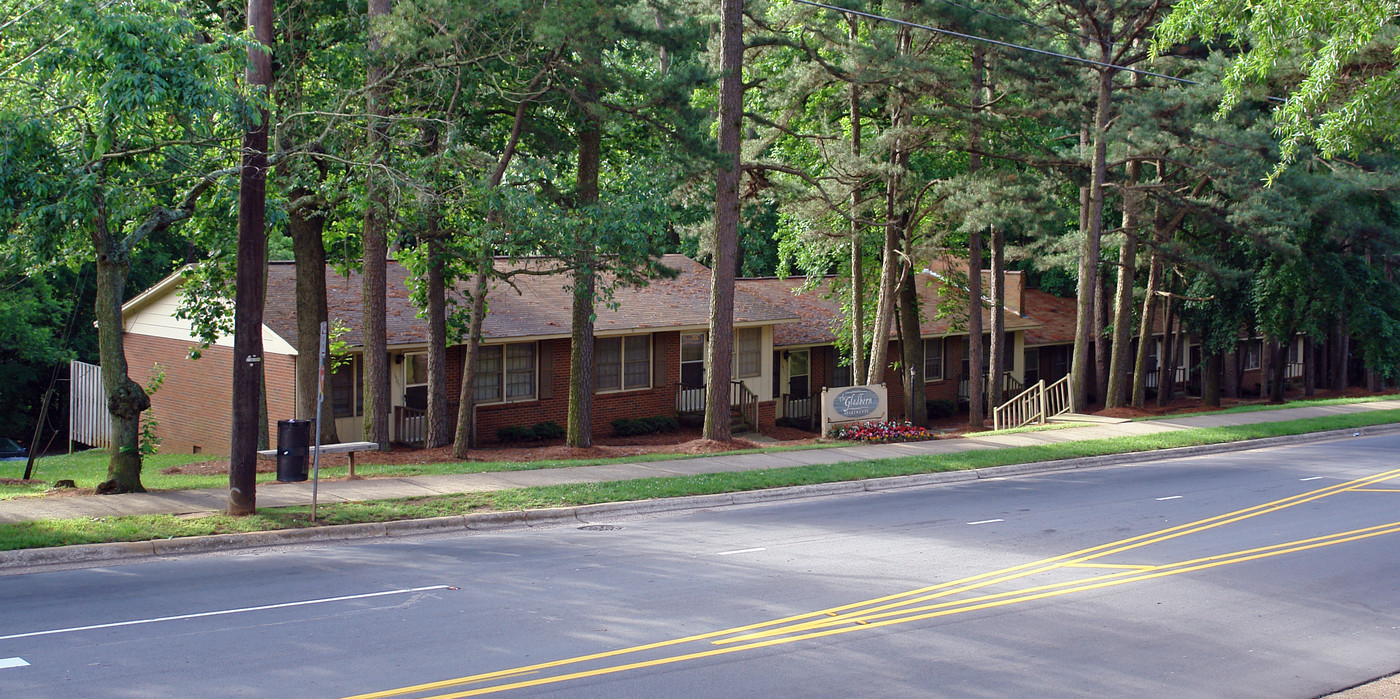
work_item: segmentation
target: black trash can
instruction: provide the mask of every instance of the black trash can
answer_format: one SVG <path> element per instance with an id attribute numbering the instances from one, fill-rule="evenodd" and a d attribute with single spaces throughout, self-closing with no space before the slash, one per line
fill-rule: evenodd
<path id="1" fill-rule="evenodd" d="M 277 480 L 285 482 L 298 482 L 308 480 L 308 460 L 312 421 L 306 419 L 278 420 L 277 465 Z"/>

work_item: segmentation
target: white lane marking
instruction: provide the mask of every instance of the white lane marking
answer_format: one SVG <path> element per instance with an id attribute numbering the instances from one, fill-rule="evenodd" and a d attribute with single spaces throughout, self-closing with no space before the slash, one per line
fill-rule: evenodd
<path id="1" fill-rule="evenodd" d="M 12 657 L 0 659 L 0 669 L 4 669 L 28 666 L 31 664 L 19 657 Z"/>
<path id="2" fill-rule="evenodd" d="M 1303 481 L 1309 481 L 1316 480 L 1324 478 L 1320 476 L 1316 476 L 1314 477 L 1301 478 L 1298 480 Z"/>
<path id="3" fill-rule="evenodd" d="M 1177 495 L 1173 496 L 1161 497 L 1155 499 L 1158 501 L 1163 501 L 1177 499 L 1181 498 L 1184 496 Z"/>
<path id="4" fill-rule="evenodd" d="M 720 552 L 715 555 L 723 556 L 748 553 L 759 552 L 765 551 L 768 549 L 761 547 L 752 548 Z"/>
<path id="5" fill-rule="evenodd" d="M 293 607 L 403 594 L 434 590 L 455 589 L 446 585 L 430 586 L 377 592 L 299 601 L 232 609 L 109 623 L 22 633 L 0 636 L 0 640 L 7 640 L 90 630 L 164 622 L 249 612 L 288 608 Z"/>
<path id="6" fill-rule="evenodd" d="M 984 524 L 1002 522 L 1006 520 L 999 518 L 997 519 L 992 519 L 977 521 L 969 522 L 965 524 L 972 525 L 977 525 Z"/>

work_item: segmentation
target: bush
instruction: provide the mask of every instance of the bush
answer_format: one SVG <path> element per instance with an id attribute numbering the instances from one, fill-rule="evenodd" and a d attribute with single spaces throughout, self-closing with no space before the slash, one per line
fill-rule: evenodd
<path id="1" fill-rule="evenodd" d="M 544 421 L 533 426 L 532 430 L 536 439 L 545 440 L 562 438 L 566 436 L 566 429 L 555 422 L 551 421 Z"/>
<path id="2" fill-rule="evenodd" d="M 679 430 L 679 424 L 675 417 L 668 416 L 656 416 L 644 418 L 623 418 L 614 420 L 610 423 L 616 436 L 632 436 L 666 432 L 673 432 Z"/>
<path id="3" fill-rule="evenodd" d="M 502 442 L 510 443 L 532 441 L 537 441 L 539 438 L 533 428 L 516 425 L 512 425 L 497 429 L 496 432 L 497 439 Z"/>
<path id="4" fill-rule="evenodd" d="M 957 401 L 949 399 L 942 400 L 930 400 L 926 401 L 927 416 L 930 420 L 944 418 L 958 414 L 958 405 Z"/>

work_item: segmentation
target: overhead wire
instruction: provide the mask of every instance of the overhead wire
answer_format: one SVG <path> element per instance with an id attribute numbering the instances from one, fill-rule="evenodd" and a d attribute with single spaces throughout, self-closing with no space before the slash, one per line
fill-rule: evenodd
<path id="1" fill-rule="evenodd" d="M 1202 85 L 1198 81 L 1171 75 L 1124 66 L 990 38 L 983 36 L 945 29 L 867 12 L 825 4 L 811 0 L 791 0 L 797 3 L 882 22 L 923 30 L 933 33 L 1020 51 L 1056 58 L 1063 60 L 1173 81 L 1181 84 Z M 1268 96 L 1268 101 L 1287 102 L 1281 98 Z"/>

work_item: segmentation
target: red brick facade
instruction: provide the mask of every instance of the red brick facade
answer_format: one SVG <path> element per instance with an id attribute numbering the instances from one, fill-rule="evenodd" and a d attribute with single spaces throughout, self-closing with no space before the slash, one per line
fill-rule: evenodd
<path id="1" fill-rule="evenodd" d="M 159 363 L 167 374 L 163 385 L 151 398 L 153 415 L 158 424 L 156 434 L 161 440 L 160 451 L 168 453 L 196 453 L 227 454 L 230 446 L 232 401 L 231 391 L 233 352 L 231 348 L 215 346 L 203 350 L 201 359 L 193 360 L 188 357 L 191 342 L 144 335 L 126 334 L 124 344 L 131 378 L 144 387 L 154 372 L 154 365 Z M 266 377 L 270 441 L 275 442 L 276 421 L 293 415 L 295 408 L 295 357 L 269 353 L 264 359 Z"/>

